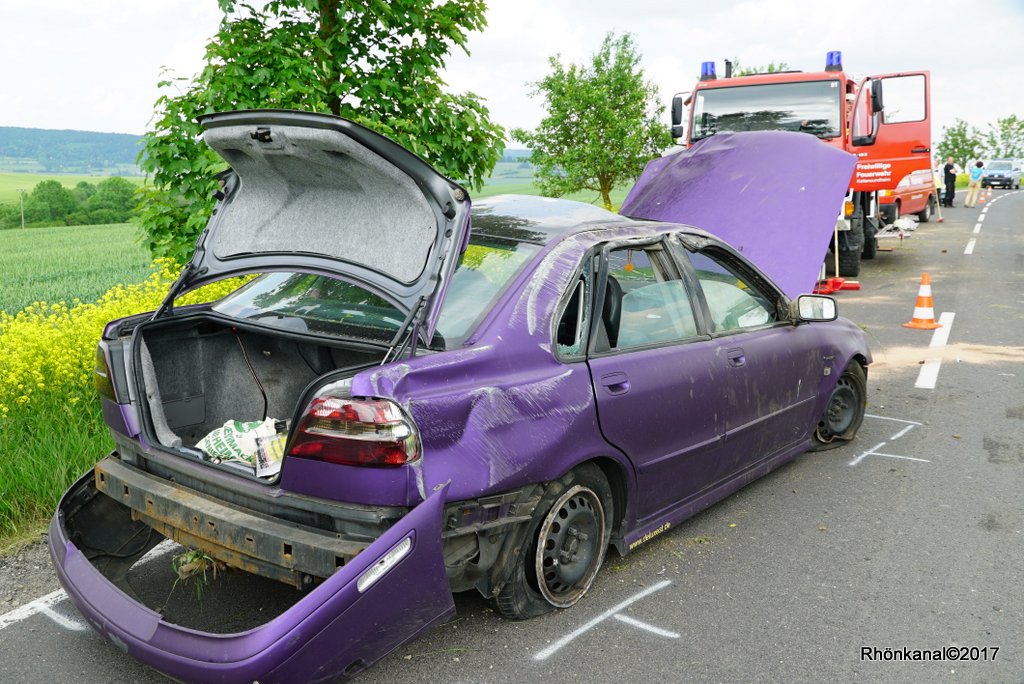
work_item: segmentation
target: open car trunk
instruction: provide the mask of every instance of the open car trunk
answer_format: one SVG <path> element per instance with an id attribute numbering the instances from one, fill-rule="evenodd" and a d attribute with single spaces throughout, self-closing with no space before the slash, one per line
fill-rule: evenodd
<path id="1" fill-rule="evenodd" d="M 136 564 L 158 540 L 125 504 L 97 491 L 98 476 L 90 471 L 63 496 L 50 528 L 49 545 L 58 577 L 78 609 L 99 632 L 136 659 L 180 681 L 217 683 L 333 681 L 359 672 L 405 642 L 451 616 L 455 611 L 441 552 L 441 526 L 447 487 L 438 490 L 325 580 L 287 598 L 253 578 L 227 577 L 218 583 L 233 579 L 215 592 L 243 592 L 217 598 L 192 618 L 181 605 L 191 588 L 178 588 L 176 605 L 167 607 L 177 579 L 152 573 L 133 580 Z M 245 601 L 253 613 L 240 622 L 234 614 Z M 255 606 L 247 592 L 260 595 Z"/>
<path id="2" fill-rule="evenodd" d="M 205 438 L 231 422 L 252 423 L 271 419 L 281 440 L 286 435 L 305 390 L 318 379 L 329 374 L 333 381 L 380 363 L 385 350 L 355 343 L 318 343 L 282 332 L 245 329 L 211 315 L 198 314 L 169 321 L 155 321 L 138 327 L 136 379 L 143 391 L 152 434 L 163 447 L 182 448 L 190 455 L 235 467 L 239 471 L 255 475 L 254 465 L 224 457 L 211 448 L 215 440 Z"/>

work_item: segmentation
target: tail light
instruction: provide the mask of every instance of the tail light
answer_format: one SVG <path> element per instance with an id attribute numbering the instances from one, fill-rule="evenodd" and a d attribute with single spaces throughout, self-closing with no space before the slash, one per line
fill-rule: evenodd
<path id="1" fill-rule="evenodd" d="M 854 212 L 854 203 L 847 199 L 844 203 L 844 217 L 848 218 L 852 216 Z"/>
<path id="2" fill-rule="evenodd" d="M 893 191 L 891 190 L 883 190 L 879 192 L 879 196 L 882 197 L 889 197 L 893 195 Z"/>
<path id="3" fill-rule="evenodd" d="M 291 456 L 347 465 L 385 467 L 401 466 L 416 460 L 420 457 L 419 439 L 413 423 L 395 402 L 385 399 L 347 397 L 347 387 L 333 389 L 329 386 L 309 403 L 296 427 L 289 452 Z"/>
<path id="4" fill-rule="evenodd" d="M 93 379 L 95 388 L 100 395 L 113 401 L 117 401 L 115 390 L 113 384 L 111 371 L 108 364 L 102 347 L 98 345 L 96 349 Z"/>

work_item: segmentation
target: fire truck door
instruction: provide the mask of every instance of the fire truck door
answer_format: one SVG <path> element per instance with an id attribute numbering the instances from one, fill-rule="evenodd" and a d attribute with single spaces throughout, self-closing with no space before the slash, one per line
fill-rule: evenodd
<path id="1" fill-rule="evenodd" d="M 853 105 L 849 151 L 859 157 L 851 189 L 863 191 L 894 189 L 901 179 L 914 170 L 929 169 L 931 164 L 930 97 L 929 71 L 887 74 L 869 77 L 862 82 Z"/>

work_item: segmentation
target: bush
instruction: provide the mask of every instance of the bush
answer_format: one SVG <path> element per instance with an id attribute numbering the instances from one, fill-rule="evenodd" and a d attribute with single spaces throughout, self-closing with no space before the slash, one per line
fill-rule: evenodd
<path id="1" fill-rule="evenodd" d="M 152 274 L 142 283 L 112 288 L 94 303 L 37 302 L 14 315 L 0 311 L 0 538 L 19 537 L 39 527 L 53 512 L 63 491 L 112 447 L 92 382 L 96 346 L 105 324 L 114 319 L 156 309 L 179 271 L 171 260 L 157 260 Z M 243 280 L 234 279 L 209 285 L 179 299 L 178 304 L 212 301 L 237 288 Z"/>

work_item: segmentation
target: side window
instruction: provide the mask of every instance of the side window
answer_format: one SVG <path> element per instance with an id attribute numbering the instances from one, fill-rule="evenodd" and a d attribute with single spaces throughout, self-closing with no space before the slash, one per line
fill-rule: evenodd
<path id="1" fill-rule="evenodd" d="M 592 286 L 594 267 L 592 258 L 588 258 L 584 264 L 580 275 L 571 286 L 570 293 L 556 328 L 556 344 L 559 355 L 565 357 L 577 357 L 585 354 L 587 334 L 590 326 L 591 299 L 590 294 Z"/>
<path id="2" fill-rule="evenodd" d="M 690 254 L 690 260 L 694 267 L 709 310 L 713 333 L 759 327 L 773 323 L 777 318 L 772 300 L 726 263 L 720 256 L 704 252 Z"/>
<path id="3" fill-rule="evenodd" d="M 640 248 L 621 248 L 609 252 L 608 277 L 598 339 L 595 345 L 596 350 L 623 349 L 680 340 L 697 335 L 697 329 L 689 296 L 682 281 L 666 266 L 667 262 L 659 245 Z"/>
<path id="4" fill-rule="evenodd" d="M 884 108 L 882 114 L 884 123 L 888 124 L 921 121 L 926 118 L 925 105 L 926 101 L 925 80 L 924 75 L 916 74 L 904 76 L 893 76 L 882 79 Z"/>

